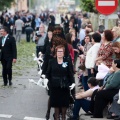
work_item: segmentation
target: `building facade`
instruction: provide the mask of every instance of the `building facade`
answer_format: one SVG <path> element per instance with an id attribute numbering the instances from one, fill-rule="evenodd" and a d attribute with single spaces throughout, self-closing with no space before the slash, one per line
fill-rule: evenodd
<path id="1" fill-rule="evenodd" d="M 28 8 L 29 4 L 29 0 L 15 0 L 15 2 L 11 4 L 11 8 L 9 9 L 10 13 L 14 14 L 16 11 L 21 11 L 22 10 L 27 11 L 29 7 Z"/>

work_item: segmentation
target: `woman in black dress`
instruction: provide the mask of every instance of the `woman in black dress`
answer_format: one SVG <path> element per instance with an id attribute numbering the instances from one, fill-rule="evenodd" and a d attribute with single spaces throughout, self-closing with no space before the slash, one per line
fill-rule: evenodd
<path id="1" fill-rule="evenodd" d="M 74 86 L 74 79 L 73 75 L 72 66 L 71 62 L 69 62 L 69 59 L 64 58 L 65 48 L 63 45 L 60 45 L 55 48 L 56 57 L 50 60 L 49 63 L 48 68 L 46 73 L 46 77 L 47 77 L 50 83 L 50 102 L 52 103 L 50 103 L 53 108 L 54 106 L 55 112 L 55 120 L 59 120 L 59 112 L 60 108 L 59 110 L 60 107 L 62 111 L 62 120 L 63 120 L 67 119 L 65 118 L 66 114 L 66 111 L 69 106 L 70 90 L 70 85 Z"/>

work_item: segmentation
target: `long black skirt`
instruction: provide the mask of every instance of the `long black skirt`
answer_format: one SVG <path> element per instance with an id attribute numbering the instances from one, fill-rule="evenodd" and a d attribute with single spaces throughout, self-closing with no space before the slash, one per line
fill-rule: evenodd
<path id="1" fill-rule="evenodd" d="M 59 88 L 61 87 L 57 88 L 53 88 L 53 86 L 50 91 L 50 101 L 51 107 L 69 107 L 70 99 L 70 90 L 67 88 Z"/>

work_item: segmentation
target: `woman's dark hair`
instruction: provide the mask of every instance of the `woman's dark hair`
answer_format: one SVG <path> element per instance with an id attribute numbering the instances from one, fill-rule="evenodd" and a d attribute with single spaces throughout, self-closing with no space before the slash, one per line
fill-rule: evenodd
<path id="1" fill-rule="evenodd" d="M 72 39 L 72 35 L 69 33 L 68 32 L 65 36 L 66 40 L 67 43 L 72 44 L 71 37 Z"/>
<path id="2" fill-rule="evenodd" d="M 57 36 L 54 35 L 52 41 L 52 42 L 55 46 L 55 47 L 59 45 L 64 45 L 65 46 L 67 42 L 66 42 L 64 38 Z"/>
<path id="3" fill-rule="evenodd" d="M 86 35 L 85 38 L 88 37 L 89 37 L 91 43 L 91 35 Z"/>
<path id="4" fill-rule="evenodd" d="M 98 29 L 99 32 L 102 33 L 103 33 L 105 29 L 104 25 L 100 25 Z"/>
<path id="5" fill-rule="evenodd" d="M 104 33 L 105 39 L 108 41 L 112 41 L 113 39 L 113 34 L 111 30 L 105 30 Z"/>
<path id="6" fill-rule="evenodd" d="M 95 42 L 100 42 L 101 40 L 101 35 L 99 33 L 95 33 L 92 35 L 92 39 L 93 38 Z"/>
<path id="7" fill-rule="evenodd" d="M 47 32 L 50 31 L 52 31 L 53 33 L 54 29 L 54 26 L 48 26 Z"/>
<path id="8" fill-rule="evenodd" d="M 64 39 L 65 39 L 65 37 L 63 29 L 61 26 L 55 26 L 53 32 L 53 36 L 58 36 Z"/>
<path id="9" fill-rule="evenodd" d="M 60 48 L 64 49 L 63 50 L 64 53 L 65 51 L 65 47 L 62 45 L 58 45 L 57 47 L 56 45 L 55 51 L 57 54 L 57 50 Z"/>
<path id="10" fill-rule="evenodd" d="M 91 77 L 89 78 L 87 83 L 92 85 L 93 86 L 99 85 L 98 84 L 98 79 L 97 81 L 95 77 Z"/>
<path id="11" fill-rule="evenodd" d="M 118 65 L 115 67 L 120 68 L 120 60 L 114 60 L 114 63 Z"/>

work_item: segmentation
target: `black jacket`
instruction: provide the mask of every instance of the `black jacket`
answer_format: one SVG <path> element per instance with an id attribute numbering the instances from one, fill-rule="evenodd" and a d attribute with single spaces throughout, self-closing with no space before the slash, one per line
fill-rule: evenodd
<path id="1" fill-rule="evenodd" d="M 17 59 L 17 51 L 15 38 L 9 35 L 8 35 L 5 42 L 4 46 L 2 46 L 2 37 L 0 37 L 0 43 L 1 55 L 1 59 L 9 60 L 12 59 L 10 60 L 15 59 Z"/>
<path id="2" fill-rule="evenodd" d="M 74 79 L 72 70 L 72 66 L 71 61 L 70 63 L 68 59 L 63 59 L 63 63 L 65 63 L 66 61 L 67 65 L 68 66 L 64 67 L 63 64 L 58 64 L 57 60 L 58 59 L 54 58 L 50 60 L 48 66 L 47 73 L 46 71 L 46 76 L 48 79 L 50 83 L 50 86 L 53 87 L 66 87 L 68 88 L 73 82 L 74 84 Z"/>

